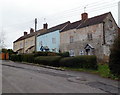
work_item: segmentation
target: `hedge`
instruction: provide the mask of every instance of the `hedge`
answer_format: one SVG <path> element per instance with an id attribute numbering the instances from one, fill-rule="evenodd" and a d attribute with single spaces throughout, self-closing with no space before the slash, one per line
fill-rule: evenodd
<path id="1" fill-rule="evenodd" d="M 64 67 L 81 68 L 94 69 L 97 69 L 98 68 L 96 56 L 81 56 L 69 57 L 57 56 L 59 55 L 55 56 L 54 53 L 46 52 L 43 53 L 39 52 L 40 53 L 32 54 L 24 54 L 14 55 L 16 54 L 11 55 L 11 60 L 13 61 L 17 61 L 21 62 L 24 61 L 22 62 L 36 63 L 46 65 L 52 66 L 59 67 L 59 66 Z M 49 56 L 45 56 L 45 55 L 49 54 Z M 44 55 L 44 56 L 40 56 L 40 55 Z"/>
<path id="2" fill-rule="evenodd" d="M 98 68 L 96 56 L 75 56 L 77 57 L 72 57 L 62 58 L 60 61 L 60 66 L 65 67 L 79 68 L 83 68 L 92 69 L 97 69 Z"/>
<path id="3" fill-rule="evenodd" d="M 69 52 L 65 52 L 61 53 L 58 53 L 59 56 L 64 57 L 69 57 Z"/>
<path id="4" fill-rule="evenodd" d="M 61 56 L 40 56 L 35 58 L 35 63 L 46 65 L 58 67 L 60 66 L 59 63 L 59 62 L 61 58 Z"/>
<path id="5" fill-rule="evenodd" d="M 34 63 L 34 54 L 23 54 L 21 57 L 23 62 L 27 62 Z"/>
<path id="6" fill-rule="evenodd" d="M 69 57 L 69 52 L 58 53 L 52 52 L 44 52 L 38 51 L 40 52 L 35 52 L 34 55 L 35 57 L 40 56 L 58 56 L 65 57 Z"/>
<path id="7" fill-rule="evenodd" d="M 120 79 L 120 35 L 119 37 L 115 39 L 114 43 L 111 49 L 111 51 L 109 63 L 110 72 L 115 75 L 119 77 Z"/>
<path id="8" fill-rule="evenodd" d="M 15 61 L 21 62 L 22 61 L 22 57 L 21 56 L 23 55 L 18 54 L 20 55 L 12 54 L 10 58 L 10 60 Z"/>

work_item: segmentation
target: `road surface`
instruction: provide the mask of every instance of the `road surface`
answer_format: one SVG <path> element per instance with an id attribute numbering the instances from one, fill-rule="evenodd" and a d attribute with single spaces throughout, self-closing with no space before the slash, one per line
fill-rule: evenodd
<path id="1" fill-rule="evenodd" d="M 108 93 L 108 95 L 109 95 L 112 93 L 118 93 L 118 89 L 120 89 L 118 85 L 118 81 L 114 81 L 109 79 L 102 78 L 97 75 L 90 74 L 82 72 L 68 71 L 64 71 L 52 69 L 46 68 L 30 65 L 23 64 L 15 62 L 9 61 L 3 61 L 2 64 L 2 93 Z"/>

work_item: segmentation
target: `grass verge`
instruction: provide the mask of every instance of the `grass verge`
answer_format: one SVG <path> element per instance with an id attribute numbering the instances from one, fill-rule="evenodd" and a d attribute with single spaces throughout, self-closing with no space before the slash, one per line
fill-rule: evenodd
<path id="1" fill-rule="evenodd" d="M 81 68 L 74 68 L 62 67 L 63 69 L 75 71 L 86 72 L 94 74 L 100 75 L 101 77 L 108 78 L 115 80 L 120 80 L 120 78 L 116 76 L 114 76 L 114 75 L 110 73 L 110 68 L 109 70 L 108 64 L 98 64 L 98 70 L 93 70 Z"/>

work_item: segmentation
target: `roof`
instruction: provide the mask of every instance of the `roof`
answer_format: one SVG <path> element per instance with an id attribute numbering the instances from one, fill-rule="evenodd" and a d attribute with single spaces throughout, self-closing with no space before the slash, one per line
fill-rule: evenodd
<path id="1" fill-rule="evenodd" d="M 81 20 L 74 22 L 70 24 L 64 29 L 60 32 L 62 32 L 72 29 L 78 29 L 89 26 L 97 24 L 102 23 L 108 14 L 110 14 L 110 12 L 97 16 L 90 18 L 89 18 L 86 20 Z"/>
<path id="2" fill-rule="evenodd" d="M 70 22 L 71 21 L 67 21 L 67 22 L 60 24 L 56 26 L 52 27 L 48 29 L 41 29 L 36 32 L 32 32 L 32 33 L 22 36 L 15 41 L 13 43 L 23 40 L 27 38 L 29 38 L 36 35 L 42 35 L 48 33 L 53 32 L 57 30 L 61 30 L 60 31 L 66 27 Z"/>
<path id="3" fill-rule="evenodd" d="M 48 29 L 46 30 L 48 31 L 43 32 L 39 32 L 41 33 L 37 36 L 42 35 L 48 33 L 53 32 L 57 30 L 58 30 L 62 31 L 69 23 L 70 25 L 70 21 L 67 21 L 67 22 L 57 25 Z"/>
<path id="4" fill-rule="evenodd" d="M 22 36 L 15 41 L 13 43 L 23 40 L 30 37 L 34 36 L 39 33 L 45 30 L 43 29 L 40 30 L 36 32 L 33 32 L 29 34 Z"/>

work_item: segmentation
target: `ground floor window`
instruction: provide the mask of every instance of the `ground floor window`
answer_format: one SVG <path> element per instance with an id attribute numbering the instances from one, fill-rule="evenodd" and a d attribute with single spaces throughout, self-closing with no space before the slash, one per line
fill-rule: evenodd
<path id="1" fill-rule="evenodd" d="M 69 52 L 70 56 L 75 56 L 74 50 L 70 50 Z"/>
<path id="2" fill-rule="evenodd" d="M 84 55 L 84 51 L 82 49 L 79 53 L 79 55 Z"/>

